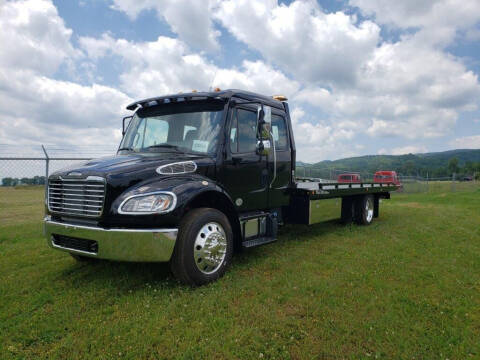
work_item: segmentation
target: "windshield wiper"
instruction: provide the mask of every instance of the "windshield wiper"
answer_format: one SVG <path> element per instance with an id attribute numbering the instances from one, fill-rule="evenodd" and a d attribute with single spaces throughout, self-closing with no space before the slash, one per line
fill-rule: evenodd
<path id="1" fill-rule="evenodd" d="M 133 148 L 129 147 L 122 147 L 117 150 L 119 151 L 127 150 L 130 151 L 135 151 Z"/>

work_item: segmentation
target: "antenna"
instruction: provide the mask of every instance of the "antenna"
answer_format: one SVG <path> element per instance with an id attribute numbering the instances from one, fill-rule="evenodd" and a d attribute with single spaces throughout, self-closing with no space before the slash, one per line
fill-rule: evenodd
<path id="1" fill-rule="evenodd" d="M 218 69 L 216 69 L 214 75 L 214 76 L 209 87 L 209 90 L 211 93 L 213 85 L 216 78 L 217 73 Z"/>

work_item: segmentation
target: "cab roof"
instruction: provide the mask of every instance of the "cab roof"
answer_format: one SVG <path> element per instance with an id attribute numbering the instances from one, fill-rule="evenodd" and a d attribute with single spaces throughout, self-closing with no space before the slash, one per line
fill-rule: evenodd
<path id="1" fill-rule="evenodd" d="M 375 171 L 377 172 L 374 174 L 387 175 L 396 174 L 396 171 L 388 170 L 383 170 L 379 171 Z"/>
<path id="2" fill-rule="evenodd" d="M 247 91 L 235 89 L 229 89 L 227 90 L 207 92 L 202 92 L 180 93 L 156 97 L 149 98 L 137 101 L 130 104 L 126 107 L 129 110 L 135 110 L 140 107 L 144 108 L 147 107 L 159 105 L 165 103 L 171 103 L 195 100 L 220 100 L 227 101 L 232 97 L 240 98 L 246 101 L 257 101 L 269 106 L 275 107 L 283 110 L 284 108 L 282 102 L 274 99 L 271 97 Z"/>

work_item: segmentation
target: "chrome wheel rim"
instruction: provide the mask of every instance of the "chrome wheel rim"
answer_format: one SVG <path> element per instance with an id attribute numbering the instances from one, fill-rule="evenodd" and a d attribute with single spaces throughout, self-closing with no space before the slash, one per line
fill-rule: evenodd
<path id="1" fill-rule="evenodd" d="M 373 206 L 371 199 L 368 199 L 366 202 L 366 206 L 365 208 L 367 216 L 367 222 L 371 222 L 373 218 L 374 211 Z"/>
<path id="2" fill-rule="evenodd" d="M 222 226 L 215 222 L 210 222 L 201 227 L 196 237 L 194 247 L 194 259 L 197 267 L 203 274 L 211 274 L 218 270 L 225 260 L 227 247 L 227 241 L 225 232 Z"/>

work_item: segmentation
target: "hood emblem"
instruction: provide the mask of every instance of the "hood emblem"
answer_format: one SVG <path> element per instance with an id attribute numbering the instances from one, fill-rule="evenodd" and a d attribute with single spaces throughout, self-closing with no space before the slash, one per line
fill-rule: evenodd
<path id="1" fill-rule="evenodd" d="M 197 167 L 196 163 L 192 161 L 185 161 L 181 162 L 177 162 L 164 165 L 161 166 L 156 169 L 157 174 L 165 175 L 180 174 L 192 173 L 196 171 Z"/>
<path id="2" fill-rule="evenodd" d="M 71 172 L 66 175 L 68 176 L 77 177 L 81 177 L 82 175 L 82 173 L 78 172 Z"/>

